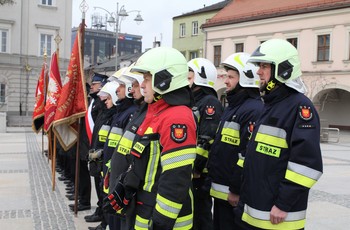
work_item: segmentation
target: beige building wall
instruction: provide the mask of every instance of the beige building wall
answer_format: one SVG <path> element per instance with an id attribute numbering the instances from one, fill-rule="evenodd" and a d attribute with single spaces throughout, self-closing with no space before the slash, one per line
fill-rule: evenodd
<path id="1" fill-rule="evenodd" d="M 191 59 L 190 52 L 197 52 L 198 57 L 203 57 L 205 52 L 204 48 L 205 46 L 205 36 L 200 27 L 205 22 L 216 14 L 216 12 L 207 12 L 203 13 L 174 18 L 173 21 L 173 33 L 172 46 L 182 52 L 188 61 Z M 192 22 L 196 22 L 194 21 L 198 22 L 198 34 L 193 36 L 192 32 Z M 186 35 L 183 37 L 180 36 L 180 24 L 185 24 L 186 30 Z"/>
<path id="2" fill-rule="evenodd" d="M 222 49 L 221 61 L 236 51 L 234 49 L 236 43 L 244 43 L 244 52 L 252 53 L 258 47 L 261 42 L 271 38 L 298 38 L 297 47 L 301 61 L 301 65 L 303 73 L 302 77 L 308 88 L 307 96 L 312 100 L 318 109 L 323 126 L 333 126 L 350 129 L 350 119 L 348 118 L 350 111 L 350 12 L 350 8 L 282 17 L 246 22 L 229 25 L 206 28 L 207 38 L 207 58 L 213 62 L 214 56 L 214 46 L 221 45 Z M 317 45 L 318 35 L 323 35 L 330 34 L 330 61 L 317 61 Z M 224 85 L 219 77 L 216 87 L 219 93 L 223 91 Z"/>
<path id="3" fill-rule="evenodd" d="M 54 39 L 58 33 L 62 40 L 59 45 L 60 51 L 60 67 L 63 78 L 71 53 L 71 37 L 72 5 L 72 1 L 65 1 L 53 0 L 53 6 L 42 5 L 40 1 L 16 0 L 14 5 L 2 5 L 0 8 L 0 30 L 7 32 L 6 43 L 6 50 L 4 53 L 0 48 L 0 83 L 5 85 L 5 102 L 0 102 L 0 112 L 6 112 L 8 117 L 14 115 L 31 116 L 34 106 L 34 96 L 37 82 L 44 58 L 40 53 L 40 34 L 45 34 L 52 35 Z M 52 52 L 56 50 L 55 40 L 52 40 Z M 50 63 L 50 56 L 48 56 L 47 63 Z"/>

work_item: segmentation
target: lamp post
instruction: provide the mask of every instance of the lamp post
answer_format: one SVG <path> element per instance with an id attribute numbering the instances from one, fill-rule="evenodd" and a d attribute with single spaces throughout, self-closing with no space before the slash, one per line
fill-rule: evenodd
<path id="1" fill-rule="evenodd" d="M 143 21 L 143 19 L 140 14 L 140 11 L 138 10 L 126 11 L 126 10 L 123 4 L 119 9 L 119 4 L 117 1 L 117 5 L 116 12 L 110 12 L 107 10 L 101 7 L 94 7 L 94 9 L 100 9 L 106 11 L 109 15 L 109 17 L 107 21 L 108 23 L 115 24 L 116 39 L 115 54 L 116 59 L 115 66 L 115 71 L 117 71 L 118 67 L 118 41 L 121 23 L 125 17 L 129 16 L 129 13 L 134 12 L 138 12 L 138 13 L 134 20 L 135 21 L 139 24 Z"/>

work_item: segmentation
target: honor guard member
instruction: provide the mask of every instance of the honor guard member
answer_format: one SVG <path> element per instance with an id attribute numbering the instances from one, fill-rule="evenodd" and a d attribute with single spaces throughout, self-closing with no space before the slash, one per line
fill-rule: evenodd
<path id="1" fill-rule="evenodd" d="M 214 86 L 217 78 L 217 70 L 213 63 L 206 59 L 202 58 L 196 58 L 188 61 L 189 73 L 188 78 L 190 82 L 190 87 L 194 96 L 195 104 L 193 111 L 197 118 L 197 155 L 194 163 L 193 178 L 194 208 L 194 217 L 193 230 L 213 230 L 212 207 L 212 199 L 209 193 L 210 183 L 207 178 L 207 167 L 208 154 L 214 138 L 219 123 L 223 112 L 223 107 L 218 99 Z"/>
<path id="2" fill-rule="evenodd" d="M 250 55 L 247 53 L 234 53 L 227 58 L 222 64 L 227 73 L 224 82 L 226 86 L 226 97 L 228 105 L 225 109 L 210 153 L 209 168 L 209 175 L 212 182 L 210 192 L 211 195 L 214 199 L 214 229 L 218 230 L 233 229 L 238 229 L 234 222 L 233 207 L 237 206 L 240 194 L 242 161 L 244 156 L 247 143 L 254 125 L 261 113 L 263 105 L 259 96 L 259 80 L 256 73 L 257 67 L 250 63 L 246 63 Z"/>
<path id="3" fill-rule="evenodd" d="M 91 80 L 91 85 L 87 84 L 87 88 L 90 99 L 89 109 L 85 116 L 85 122 L 81 122 L 81 130 L 79 151 L 80 153 L 79 182 L 79 201 L 78 205 L 77 210 L 80 211 L 86 210 L 91 208 L 91 179 L 89 173 L 88 163 L 87 159 L 88 151 L 90 148 L 92 134 L 92 130 L 95 121 L 101 109 L 105 105 L 99 99 L 97 94 L 106 82 L 108 77 L 104 75 L 96 73 L 93 73 Z M 70 200 L 74 200 L 74 196 L 75 186 L 71 185 L 66 188 L 68 195 L 65 196 Z M 74 161 L 70 161 L 71 168 L 73 171 L 73 176 L 75 171 L 75 158 Z M 70 204 L 69 207 L 73 212 L 74 209 L 74 204 Z M 65 154 L 66 156 L 69 154 Z"/>
<path id="4" fill-rule="evenodd" d="M 136 216 L 126 216 L 127 220 L 131 218 L 135 220 L 135 229 L 152 229 L 156 230 L 187 229 L 192 229 L 193 213 L 192 209 L 193 195 L 191 189 L 191 183 L 192 169 L 196 154 L 196 122 L 191 109 L 193 105 L 193 98 L 187 78 L 188 74 L 187 62 L 184 56 L 176 49 L 165 47 L 158 47 L 150 50 L 143 54 L 137 61 L 132 71 L 143 73 L 144 80 L 140 87 L 143 89 L 145 101 L 148 105 L 146 116 L 137 131 L 130 153 L 133 157 L 131 166 L 122 178 L 122 183 L 118 183 L 113 193 L 109 196 L 110 204 L 116 209 L 126 206 L 133 195 L 136 202 Z"/>
<path id="5" fill-rule="evenodd" d="M 243 171 L 243 178 L 240 201 L 237 211 L 241 214 L 237 219 L 244 229 L 304 229 L 309 190 L 315 184 L 322 174 L 322 160 L 320 148 L 320 124 L 318 114 L 311 101 L 304 95 L 305 88 L 301 78 L 301 71 L 298 53 L 295 47 L 285 40 L 279 39 L 271 39 L 261 44 L 250 57 L 249 62 L 254 63 L 259 66 L 258 73 L 260 80 L 260 89 L 264 106 L 262 114 L 254 129 L 251 140 L 247 148 Z"/>

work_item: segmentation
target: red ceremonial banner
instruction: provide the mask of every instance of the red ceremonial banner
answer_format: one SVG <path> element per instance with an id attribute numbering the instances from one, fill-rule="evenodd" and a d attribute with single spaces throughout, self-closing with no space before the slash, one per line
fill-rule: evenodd
<path id="1" fill-rule="evenodd" d="M 86 112 L 87 108 L 87 101 L 85 85 L 85 80 L 83 74 L 82 61 L 80 41 L 80 31 L 78 30 L 74 43 L 68 68 L 59 99 L 57 106 L 54 120 L 53 125 L 53 129 L 62 147 L 66 150 L 70 148 L 76 143 L 78 135 L 76 130 L 73 126 L 77 119 L 84 116 Z"/>
<path id="2" fill-rule="evenodd" d="M 56 52 L 55 51 L 52 55 L 50 66 L 50 72 L 48 85 L 47 90 L 45 108 L 44 129 L 45 132 L 48 132 L 51 127 L 53 120 L 54 122 L 55 114 L 59 98 L 61 94 L 61 90 L 62 86 L 58 62 L 58 57 Z"/>
<path id="3" fill-rule="evenodd" d="M 34 109 L 32 117 L 32 128 L 34 132 L 38 133 L 43 126 L 44 122 L 45 104 L 44 105 L 45 99 L 46 84 L 45 80 L 47 79 L 48 70 L 47 69 L 47 64 L 44 62 L 42 66 L 41 74 L 40 75 L 37 84 L 35 95 L 35 100 Z"/>

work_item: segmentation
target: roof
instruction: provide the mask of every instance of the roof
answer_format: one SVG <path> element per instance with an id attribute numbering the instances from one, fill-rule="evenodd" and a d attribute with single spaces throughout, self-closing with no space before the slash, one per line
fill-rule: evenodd
<path id="1" fill-rule="evenodd" d="M 264 19 L 277 17 L 322 11 L 336 9 L 345 8 L 350 7 L 350 0 L 297 0 L 293 1 L 279 0 L 234 0 L 220 11 L 206 23 L 202 25 L 202 28 L 205 28 L 217 26 Z"/>
<path id="2" fill-rule="evenodd" d="M 224 8 L 227 4 L 231 2 L 233 0 L 224 0 L 226 1 L 222 1 L 209 6 L 205 6 L 205 4 L 203 8 L 187 13 L 185 13 L 181 15 L 173 17 L 173 19 L 180 18 L 186 16 L 196 15 L 197 14 L 210 12 L 214 11 L 218 11 Z"/>
<path id="3" fill-rule="evenodd" d="M 87 66 L 84 70 L 93 69 L 97 71 L 110 71 L 115 69 L 115 66 L 116 62 L 115 57 L 113 57 L 110 59 L 103 63 L 94 65 L 92 66 Z M 143 54 L 141 53 L 135 53 L 133 54 L 127 54 L 120 56 L 118 56 L 118 61 L 119 63 L 122 61 L 128 60 L 132 62 L 136 62 L 136 60 Z"/>

